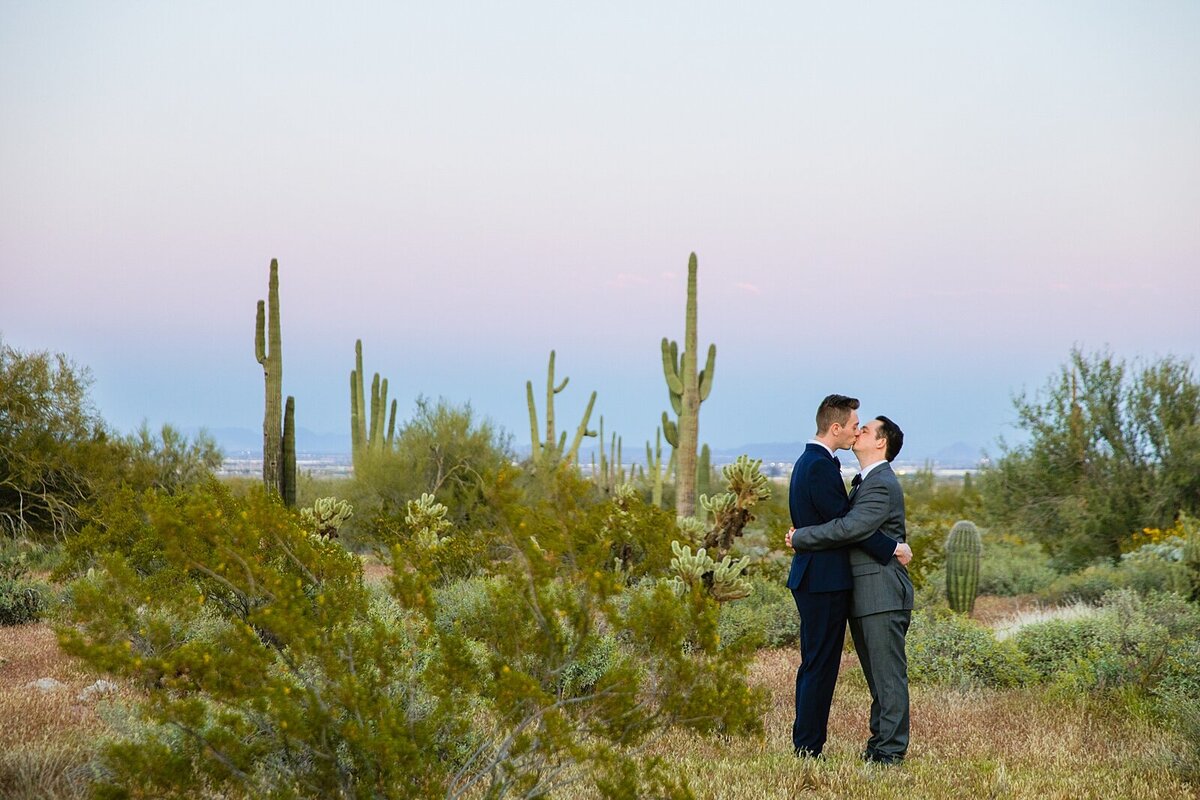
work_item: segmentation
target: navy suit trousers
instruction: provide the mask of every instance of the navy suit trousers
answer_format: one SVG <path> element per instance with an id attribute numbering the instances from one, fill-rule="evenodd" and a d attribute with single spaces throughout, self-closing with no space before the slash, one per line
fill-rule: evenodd
<path id="1" fill-rule="evenodd" d="M 821 754 L 827 738 L 828 720 L 840 664 L 850 604 L 850 591 L 808 592 L 806 578 L 799 587 L 792 590 L 801 621 L 800 636 L 801 663 L 796 674 L 796 717 L 793 728 L 793 746 L 797 754 L 813 756 Z"/>

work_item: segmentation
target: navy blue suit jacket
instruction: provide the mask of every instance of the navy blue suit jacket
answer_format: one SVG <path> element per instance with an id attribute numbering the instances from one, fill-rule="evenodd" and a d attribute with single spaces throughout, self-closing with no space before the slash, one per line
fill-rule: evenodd
<path id="1" fill-rule="evenodd" d="M 796 528 L 822 524 L 845 515 L 849 509 L 848 497 L 837 462 L 821 444 L 809 443 L 793 468 L 789 493 L 789 504 L 792 526 Z M 807 572 L 806 590 L 810 592 L 826 592 L 852 589 L 853 583 L 849 561 L 849 546 L 821 551 L 795 551 L 787 582 L 789 588 L 798 589 Z M 868 539 L 853 546 L 859 547 L 880 563 L 887 563 L 894 555 L 896 540 L 877 532 Z"/>

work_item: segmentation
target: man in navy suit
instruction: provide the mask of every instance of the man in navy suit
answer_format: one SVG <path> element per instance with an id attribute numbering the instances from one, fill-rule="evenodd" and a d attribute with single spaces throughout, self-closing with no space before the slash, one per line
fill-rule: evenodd
<path id="1" fill-rule="evenodd" d="M 801 661 L 796 678 L 796 716 L 793 728 L 793 749 L 798 756 L 820 756 L 827 737 L 828 719 L 841 657 L 853 584 L 848 555 L 850 546 L 818 551 L 796 551 L 786 584 L 792 591 L 801 621 L 800 641 Z M 858 399 L 835 394 L 824 398 L 816 413 L 817 436 L 808 442 L 791 475 L 789 502 L 792 525 L 797 528 L 825 523 L 845 515 L 850 507 L 835 450 L 851 448 L 858 434 Z M 897 541 L 879 532 L 856 545 L 881 564 L 889 562 L 896 555 Z"/>

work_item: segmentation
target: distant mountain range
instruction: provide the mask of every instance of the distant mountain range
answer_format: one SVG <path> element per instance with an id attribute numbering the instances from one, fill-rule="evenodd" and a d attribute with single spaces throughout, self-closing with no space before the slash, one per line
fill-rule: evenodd
<path id="1" fill-rule="evenodd" d="M 904 452 L 898 461 L 903 464 L 920 466 L 928 462 L 937 467 L 947 469 L 975 468 L 980 464 L 983 450 L 981 446 L 960 441 L 932 452 Z M 804 449 L 805 441 L 795 442 L 774 442 L 745 444 L 737 447 L 713 449 L 713 460 L 715 464 L 729 463 L 743 453 L 765 462 L 792 463 Z M 261 457 L 262 437 L 261 432 L 242 428 L 218 428 L 207 430 L 228 457 L 246 456 Z M 349 434 L 319 433 L 303 428 L 297 428 L 297 452 L 309 454 L 347 455 L 351 450 Z M 529 446 L 515 448 L 518 456 L 528 456 Z M 191 436 L 196 435 L 198 428 L 185 431 Z M 631 458 L 639 458 L 640 451 L 630 454 Z"/>

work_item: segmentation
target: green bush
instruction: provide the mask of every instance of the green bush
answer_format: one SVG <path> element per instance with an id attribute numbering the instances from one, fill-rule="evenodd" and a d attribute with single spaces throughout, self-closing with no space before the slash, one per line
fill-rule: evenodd
<path id="1" fill-rule="evenodd" d="M 990 629 L 952 612 L 920 610 L 914 613 L 907 637 L 908 674 L 914 682 L 940 683 L 960 687 L 1010 687 L 1023 683 L 1030 675 L 1019 650 L 1009 641 L 997 641 Z"/>
<path id="2" fill-rule="evenodd" d="M 1039 545 L 1027 543 L 1005 536 L 997 536 L 987 540 L 981 561 L 978 591 L 980 595 L 1009 596 L 1040 592 L 1048 588 L 1060 576 L 1051 566 L 1050 559 Z"/>
<path id="3" fill-rule="evenodd" d="M 782 582 L 755 575 L 749 579 L 752 591 L 749 596 L 722 605 L 718 630 L 723 646 L 732 646 L 747 638 L 760 646 L 778 647 L 795 643 L 799 635 L 799 619 L 791 592 Z"/>
<path id="4" fill-rule="evenodd" d="M 1200 690 L 1200 662 L 1195 657 L 1200 649 L 1200 608 L 1175 594 L 1154 594 L 1144 598 L 1129 588 L 1106 594 L 1096 616 L 1073 623 L 1073 641 L 1077 648 L 1073 658 L 1065 656 L 1058 660 L 1059 672 L 1052 677 L 1062 686 L 1081 691 L 1100 691 L 1131 687 L 1162 699 L 1176 697 Z M 1064 636 L 1059 639 L 1066 646 L 1070 637 Z"/>
<path id="5" fill-rule="evenodd" d="M 38 621 L 45 614 L 51 594 L 49 587 L 43 583 L 27 579 L 28 570 L 24 553 L 19 554 L 11 550 L 0 551 L 0 626 L 12 626 Z"/>
<path id="6" fill-rule="evenodd" d="M 752 650 L 718 643 L 719 604 L 703 592 L 677 593 L 662 576 L 646 575 L 633 587 L 611 561 L 612 545 L 591 523 L 611 512 L 582 481 L 565 476 L 541 498 L 528 498 L 505 467 L 485 497 L 495 524 L 471 538 L 490 543 L 483 573 L 468 580 L 445 580 L 434 557 L 445 537 L 465 536 L 461 527 L 410 537 L 390 549 L 391 580 L 367 588 L 360 560 L 336 542 L 312 535 L 295 514 L 258 488 L 237 499 L 215 482 L 170 496 L 158 491 L 136 496 L 140 514 L 119 503 L 96 521 L 98 537 L 116 546 L 110 553 L 87 552 L 92 571 L 74 580 L 60 636 L 65 651 L 142 688 L 145 726 L 105 747 L 97 796 L 407 797 L 420 798 L 453 794 L 551 796 L 565 777 L 628 788 L 654 777 L 637 773 L 636 752 L 648 735 L 672 723 L 723 734 L 761 731 L 766 691 L 746 684 L 745 675 Z"/>
<path id="7" fill-rule="evenodd" d="M 1081 660 L 1094 657 L 1106 641 L 1105 630 L 1105 620 L 1097 615 L 1075 619 L 1057 619 L 1025 626 L 1019 630 L 1014 638 L 1015 645 L 1023 654 L 1028 665 L 1039 678 L 1046 679 L 1061 671 L 1069 669 Z"/>
<path id="8" fill-rule="evenodd" d="M 1108 592 L 1125 587 L 1127 583 L 1127 575 L 1120 569 L 1109 564 L 1096 564 L 1079 571 L 1063 575 L 1053 581 L 1042 593 L 1043 598 L 1053 604 L 1065 604 L 1077 601 L 1095 604 Z"/>

